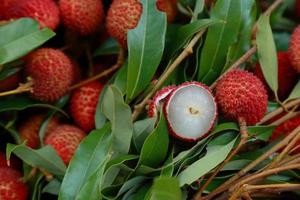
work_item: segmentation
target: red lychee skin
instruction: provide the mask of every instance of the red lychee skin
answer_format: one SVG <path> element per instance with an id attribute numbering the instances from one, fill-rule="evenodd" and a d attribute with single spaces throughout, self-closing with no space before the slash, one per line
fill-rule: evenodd
<path id="1" fill-rule="evenodd" d="M 170 86 L 165 87 L 158 91 L 156 93 L 153 97 L 151 101 L 148 104 L 149 108 L 148 109 L 148 117 L 151 118 L 156 116 L 158 111 L 159 111 L 158 108 L 159 104 L 164 101 L 167 97 L 176 87 L 177 86 L 172 85 Z"/>
<path id="2" fill-rule="evenodd" d="M 51 102 L 55 101 L 59 99 L 66 94 L 74 79 L 74 67 L 71 61 L 62 51 L 54 49 L 48 48 L 42 48 L 30 54 L 27 58 L 27 63 L 25 69 L 26 74 L 33 79 L 33 88 L 32 97 L 38 100 L 47 102 Z"/>
<path id="3" fill-rule="evenodd" d="M 58 26 L 60 22 L 59 11 L 58 7 L 57 6 L 54 2 L 53 0 L 9 0 L 6 6 L 2 6 L 7 10 L 4 14 L 4 19 L 8 20 L 9 19 L 16 19 L 24 17 L 30 17 L 36 19 L 42 27 L 47 27 L 53 30 L 55 30 Z"/>
<path id="4" fill-rule="evenodd" d="M 59 126 L 50 133 L 45 139 L 45 144 L 47 145 L 51 145 L 67 166 L 70 161 L 76 150 L 81 141 L 83 140 L 86 135 L 83 131 L 75 126 L 71 125 L 68 125 L 64 124 L 66 125 L 61 125 Z"/>
<path id="5" fill-rule="evenodd" d="M 300 125 L 300 115 L 297 116 L 292 118 L 284 122 L 275 128 L 270 139 L 270 141 L 273 141 L 282 136 L 286 136 L 288 135 L 296 128 Z M 298 140 L 295 145 L 295 147 L 298 147 L 291 153 L 300 153 L 300 140 Z"/>
<path id="6" fill-rule="evenodd" d="M 20 73 L 17 73 L 13 75 L 6 78 L 7 79 L 1 80 L 0 81 L 0 92 L 5 91 L 16 89 L 21 81 Z"/>
<path id="7" fill-rule="evenodd" d="M 21 168 L 21 164 L 20 160 L 19 160 L 15 157 L 13 155 L 10 157 L 9 164 L 10 164 L 8 167 L 8 162 L 7 162 L 5 153 L 1 152 L 0 153 L 0 168 L 11 168 L 17 170 Z"/>
<path id="8" fill-rule="evenodd" d="M 28 196 L 28 189 L 26 185 L 21 181 L 22 176 L 21 173 L 13 169 L 9 168 L 0 168 L 0 199 L 3 200 L 26 200 Z"/>
<path id="9" fill-rule="evenodd" d="M 300 39 L 300 26 L 299 26 L 295 28 L 291 36 L 289 46 L 288 52 L 291 63 L 295 70 L 299 73 L 300 73 Z"/>
<path id="10" fill-rule="evenodd" d="M 292 91 L 298 80 L 298 76 L 296 71 L 292 66 L 290 62 L 289 57 L 287 52 L 279 52 L 277 53 L 278 63 L 278 95 L 279 99 L 283 101 L 284 100 L 288 97 L 291 91 Z M 263 73 L 259 64 L 257 64 L 255 70 L 255 74 L 264 84 L 268 91 L 268 94 L 272 95 L 273 91 L 269 88 L 267 83 L 264 77 Z"/>
<path id="11" fill-rule="evenodd" d="M 71 115 L 77 125 L 81 128 L 86 132 L 88 132 L 95 128 L 95 115 L 96 109 L 98 102 L 99 97 L 104 86 L 100 83 L 95 81 L 82 86 L 73 92 L 70 102 L 71 104 L 70 108 L 71 112 Z"/>
<path id="12" fill-rule="evenodd" d="M 127 47 L 127 33 L 129 29 L 134 29 L 137 25 L 141 16 L 142 12 L 142 4 L 137 0 L 114 0 L 109 8 L 106 20 L 106 25 L 108 33 L 113 37 L 117 39 L 117 40 L 124 48 Z M 175 19 L 176 13 L 176 5 L 169 0 L 157 0 L 157 6 L 159 10 L 167 12 L 168 20 L 170 22 Z"/>
<path id="13" fill-rule="evenodd" d="M 300 18 L 300 0 L 296 0 L 295 9 L 295 13 L 298 18 Z"/>
<path id="14" fill-rule="evenodd" d="M 25 121 L 18 127 L 18 130 L 20 134 L 22 141 L 27 141 L 26 144 L 29 147 L 35 149 L 39 147 L 40 145 L 39 133 L 40 127 L 45 118 L 45 116 L 43 115 L 34 115 L 30 117 Z M 58 118 L 54 117 L 49 121 L 49 122 L 46 129 L 45 136 L 46 136 L 51 132 L 59 125 L 59 122 Z"/>
<path id="15" fill-rule="evenodd" d="M 229 72 L 218 82 L 216 86 L 215 93 L 216 98 L 219 108 L 225 117 L 229 120 L 237 120 L 242 119 L 246 121 L 247 125 L 253 125 L 257 123 L 262 119 L 265 114 L 267 110 L 268 98 L 267 92 L 262 82 L 255 76 L 252 73 L 237 69 L 239 70 L 233 70 Z"/>
<path id="16" fill-rule="evenodd" d="M 70 30 L 84 36 L 89 35 L 95 33 L 100 25 L 104 18 L 104 11 L 103 7 L 102 2 L 101 0 L 60 0 L 59 2 L 59 6 L 61 14 L 62 20 L 65 26 Z"/>
<path id="17" fill-rule="evenodd" d="M 169 133 L 172 136 L 182 141 L 189 142 L 195 142 L 200 140 L 208 136 L 208 135 L 212 129 L 216 121 L 218 115 L 217 112 L 217 104 L 209 87 L 199 82 L 193 81 L 191 82 L 186 82 L 178 86 L 168 95 L 163 107 L 164 113 L 166 117 L 168 125 Z M 173 128 L 168 118 L 168 112 L 167 110 L 170 103 L 173 97 L 177 91 L 184 87 L 189 86 L 191 86 L 194 85 L 201 88 L 206 90 L 209 94 L 210 93 L 213 98 L 216 111 L 214 118 L 211 123 L 210 127 L 207 132 L 208 133 L 204 133 L 201 137 L 197 138 L 184 138 L 180 135 L 185 135 L 183 134 L 177 133 Z"/>

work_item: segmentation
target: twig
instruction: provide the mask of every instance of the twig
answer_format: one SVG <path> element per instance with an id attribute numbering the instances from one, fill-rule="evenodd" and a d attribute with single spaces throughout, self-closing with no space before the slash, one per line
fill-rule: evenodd
<path id="1" fill-rule="evenodd" d="M 33 87 L 32 89 L 33 83 L 32 79 L 28 78 L 28 81 L 25 83 L 24 84 L 20 83 L 18 88 L 17 88 L 13 90 L 8 91 L 0 93 L 0 97 L 12 95 L 17 94 L 28 92 L 33 92 Z"/>
<path id="2" fill-rule="evenodd" d="M 300 114 L 300 112 L 295 112 L 293 111 L 294 109 L 293 110 L 289 112 L 285 115 L 279 119 L 269 125 L 273 126 L 277 126 L 290 119 Z M 297 106 L 293 107 L 295 108 L 299 107 Z"/>
<path id="3" fill-rule="evenodd" d="M 210 193 L 206 196 L 201 199 L 203 199 L 207 200 L 211 199 L 215 196 L 228 189 L 234 181 L 238 180 L 239 178 L 243 176 L 252 169 L 264 160 L 266 159 L 272 154 L 288 144 L 292 139 L 293 138 L 297 135 L 300 130 L 300 126 L 299 126 L 295 129 L 287 136 L 280 142 L 258 158 L 254 161 L 241 170 L 234 176 L 224 183 L 219 187 Z"/>
<path id="4" fill-rule="evenodd" d="M 95 76 L 92 77 L 80 82 L 79 83 L 74 85 L 69 88 L 70 91 L 78 88 L 86 84 L 101 78 L 105 76 L 106 76 L 119 68 L 124 62 L 125 51 L 121 48 L 119 54 L 117 61 L 117 63 L 108 69 Z"/>
<path id="5" fill-rule="evenodd" d="M 51 174 L 47 171 L 43 169 L 39 168 L 39 170 L 43 173 L 45 177 L 48 182 L 52 181 L 54 178 L 52 174 Z"/>
<path id="6" fill-rule="evenodd" d="M 222 163 L 222 164 L 218 166 L 218 167 L 211 176 L 207 179 L 205 183 L 199 190 L 196 194 L 193 199 L 196 200 L 202 199 L 201 198 L 201 196 L 203 192 L 209 184 L 216 176 L 225 165 L 237 154 L 247 141 L 249 137 L 247 130 L 247 126 L 245 120 L 241 119 L 239 119 L 239 123 L 240 129 L 241 139 L 238 145 L 230 154 Z"/>
<path id="7" fill-rule="evenodd" d="M 236 68 L 237 68 L 246 61 L 253 55 L 256 53 L 257 49 L 257 48 L 258 47 L 254 46 L 251 48 L 241 57 L 233 64 L 218 78 L 210 87 L 212 89 L 214 89 L 218 81 L 219 80 L 223 78 L 228 72 Z"/>
<path id="8" fill-rule="evenodd" d="M 280 107 L 275 110 L 267 114 L 257 125 L 259 125 L 263 124 L 268 121 L 272 119 L 274 117 L 280 114 L 284 111 L 284 108 L 282 107 Z M 289 109 L 300 104 L 300 98 L 298 99 L 297 99 L 290 101 L 289 102 L 285 104 L 285 108 L 288 109 Z"/>
<path id="9" fill-rule="evenodd" d="M 181 62 L 191 54 L 193 53 L 193 48 L 202 36 L 205 33 L 206 29 L 197 33 L 190 42 L 187 46 L 181 53 L 168 68 L 151 90 L 143 100 L 143 101 L 134 107 L 134 111 L 132 117 L 134 122 L 143 110 L 147 104 L 148 102 L 158 89 L 162 86 L 164 82 L 174 70 L 178 67 Z"/>
<path id="10" fill-rule="evenodd" d="M 246 193 L 242 194 L 243 199 L 248 200 L 253 200 L 249 194 L 248 192 L 244 192 Z"/>

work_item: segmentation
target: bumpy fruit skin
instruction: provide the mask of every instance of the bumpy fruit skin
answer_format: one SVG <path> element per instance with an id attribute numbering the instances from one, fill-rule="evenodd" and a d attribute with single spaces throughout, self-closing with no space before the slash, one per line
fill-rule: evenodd
<path id="1" fill-rule="evenodd" d="M 74 80 L 74 67 L 71 61 L 62 51 L 54 49 L 46 48 L 41 48 L 34 52 L 29 55 L 26 59 L 27 61 L 25 69 L 26 74 L 33 79 L 33 89 L 32 96 L 36 99 L 48 102 L 52 102 L 57 100 L 67 93 L 70 86 Z"/>
<path id="2" fill-rule="evenodd" d="M 59 6 L 61 14 L 62 20 L 65 26 L 72 31 L 75 32 L 79 33 L 81 35 L 89 35 L 95 33 L 100 25 L 104 18 L 104 11 L 103 7 L 102 2 L 101 0 L 60 0 L 59 2 Z"/>
<path id="3" fill-rule="evenodd" d="M 109 8 L 106 20 L 106 24 L 108 33 L 113 37 L 117 39 L 120 44 L 124 47 L 128 46 L 127 45 L 127 33 L 129 29 L 134 29 L 137 25 L 142 13 L 142 4 L 137 0 L 114 0 Z M 158 9 L 162 11 L 167 12 L 168 20 L 169 22 L 173 21 L 176 15 L 177 10 L 176 9 L 176 5 L 170 0 L 158 0 L 157 5 Z"/>
<path id="4" fill-rule="evenodd" d="M 71 125 L 60 125 L 49 134 L 45 139 L 45 144 L 47 145 L 51 145 L 62 159 L 67 166 L 81 141 L 86 135 L 83 131 L 75 126 Z"/>
<path id="5" fill-rule="evenodd" d="M 86 132 L 88 132 L 95 128 L 95 122 L 94 118 L 98 102 L 99 96 L 104 86 L 100 83 L 95 81 L 88 84 L 84 85 L 73 92 L 71 99 L 71 105 L 70 109 L 71 111 L 71 115 L 77 125 L 81 128 Z"/>
<path id="6" fill-rule="evenodd" d="M 21 181 L 22 176 L 21 173 L 13 169 L 9 168 L 0 168 L 0 199 L 3 200 L 26 200 L 28 196 L 28 189 L 26 185 Z"/>
<path id="7" fill-rule="evenodd" d="M 273 141 L 279 138 L 280 137 L 289 135 L 292 131 L 300 125 L 300 115 L 297 116 L 290 119 L 276 127 L 271 136 L 270 140 Z M 295 149 L 292 153 L 300 153 L 300 144 L 300 140 L 298 140 L 295 145 L 295 147 L 298 146 L 299 146 L 299 147 Z"/>
<path id="8" fill-rule="evenodd" d="M 18 129 L 20 136 L 23 141 L 27 141 L 26 145 L 31 148 L 35 149 L 39 147 L 40 145 L 39 135 L 39 130 L 45 117 L 44 115 L 34 115 L 30 117 L 19 126 Z M 56 128 L 59 124 L 59 120 L 55 117 L 49 121 L 49 122 L 46 129 L 45 136 L 46 136 Z"/>
<path id="9" fill-rule="evenodd" d="M 0 92 L 4 91 L 13 90 L 11 89 L 16 89 L 21 81 L 20 74 L 21 73 L 17 73 L 3 80 L 0 80 Z"/>
<path id="10" fill-rule="evenodd" d="M 296 71 L 292 66 L 290 62 L 288 53 L 286 52 L 279 52 L 277 53 L 278 65 L 278 86 L 279 84 L 278 91 L 278 96 L 281 101 L 285 100 L 293 89 L 298 80 L 298 76 Z M 264 77 L 263 73 L 259 64 L 257 64 L 255 70 L 255 75 L 263 82 L 267 89 L 270 97 L 272 94 L 272 90 L 269 88 L 267 83 Z"/>
<path id="11" fill-rule="evenodd" d="M 9 19 L 16 19 L 24 17 L 30 17 L 35 19 L 40 22 L 41 27 L 47 27 L 53 30 L 55 30 L 58 26 L 60 22 L 59 11 L 58 7 L 57 6 L 53 0 L 4 0 L 7 1 L 6 5 L 2 5 L 6 11 L 4 14 L 3 18 L 8 20 Z"/>
<path id="12" fill-rule="evenodd" d="M 296 27 L 298 28 L 295 28 L 291 36 L 290 40 L 289 47 L 288 51 L 290 60 L 292 64 L 292 65 L 297 72 L 300 73 L 300 26 Z"/>
<path id="13" fill-rule="evenodd" d="M 216 98 L 219 108 L 225 117 L 229 120 L 237 120 L 241 119 L 245 120 L 248 125 L 253 125 L 259 122 L 263 117 L 267 110 L 268 98 L 267 92 L 262 82 L 255 76 L 251 73 L 246 71 L 240 70 L 233 70 L 229 72 L 217 83 L 215 93 Z"/>

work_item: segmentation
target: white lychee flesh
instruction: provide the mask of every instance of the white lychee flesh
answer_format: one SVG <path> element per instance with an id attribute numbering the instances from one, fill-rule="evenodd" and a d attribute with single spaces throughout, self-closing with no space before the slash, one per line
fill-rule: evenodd
<path id="1" fill-rule="evenodd" d="M 189 141 L 195 141 L 203 137 L 210 131 L 214 124 L 216 118 L 217 112 L 217 107 L 213 96 L 208 87 L 200 83 L 196 82 L 189 82 L 183 84 L 173 91 L 170 95 L 165 106 L 165 112 L 170 130 L 171 134 L 178 138 Z"/>

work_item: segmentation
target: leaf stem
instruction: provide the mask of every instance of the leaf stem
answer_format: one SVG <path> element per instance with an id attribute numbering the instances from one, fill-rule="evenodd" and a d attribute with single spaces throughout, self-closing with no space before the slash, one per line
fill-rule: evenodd
<path id="1" fill-rule="evenodd" d="M 25 83 L 24 84 L 20 83 L 18 88 L 17 88 L 13 90 L 2 92 L 0 93 L 0 97 L 12 95 L 17 94 L 28 92 L 33 92 L 33 87 L 32 89 L 33 84 L 33 80 L 29 78 L 28 77 L 28 81 Z"/>

